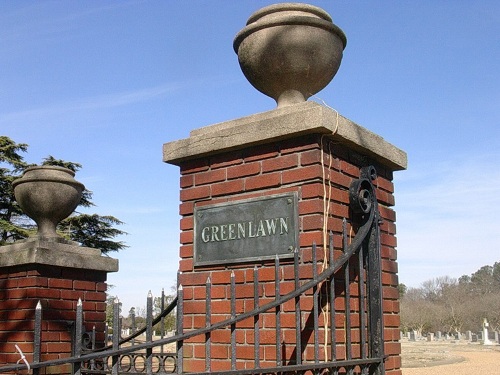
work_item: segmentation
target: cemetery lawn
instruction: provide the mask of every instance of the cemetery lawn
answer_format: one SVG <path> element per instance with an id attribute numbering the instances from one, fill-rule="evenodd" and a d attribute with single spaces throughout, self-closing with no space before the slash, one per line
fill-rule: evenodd
<path id="1" fill-rule="evenodd" d="M 430 373 L 440 375 L 461 375 L 478 373 L 484 375 L 496 375 L 500 374 L 499 370 L 500 358 L 500 345 L 489 345 L 485 346 L 477 343 L 470 343 L 463 341 L 436 341 L 432 342 L 422 341 L 413 342 L 402 340 L 402 375 L 426 375 Z"/>

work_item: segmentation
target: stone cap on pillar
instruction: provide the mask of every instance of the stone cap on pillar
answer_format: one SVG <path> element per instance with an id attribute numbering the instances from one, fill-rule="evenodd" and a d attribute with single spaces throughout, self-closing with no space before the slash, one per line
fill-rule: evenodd
<path id="1" fill-rule="evenodd" d="M 233 120 L 216 124 L 191 131 L 189 138 L 163 144 L 163 161 L 171 164 L 178 165 L 184 161 L 245 148 L 252 146 L 266 144 L 308 134 L 324 134 L 334 140 L 370 157 L 392 170 L 403 170 L 407 168 L 407 154 L 403 151 L 386 141 L 380 136 L 362 127 L 342 116 L 332 109 L 314 102 L 304 102 Z"/>
<path id="2" fill-rule="evenodd" d="M 72 268 L 108 272 L 118 272 L 118 260 L 106 256 L 102 256 L 101 250 L 76 245 L 70 241 L 66 241 L 61 238 L 50 238 L 34 237 L 29 239 L 0 247 L 0 268 L 27 265 L 46 265 L 67 268 Z"/>

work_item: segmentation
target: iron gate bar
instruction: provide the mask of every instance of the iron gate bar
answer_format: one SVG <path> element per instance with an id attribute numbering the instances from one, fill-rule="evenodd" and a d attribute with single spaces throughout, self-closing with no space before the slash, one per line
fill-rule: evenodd
<path id="1" fill-rule="evenodd" d="M 313 288 L 313 319 L 314 341 L 314 353 L 315 363 L 318 363 L 319 359 L 319 330 L 318 325 L 319 327 L 318 316 L 319 312 L 318 301 L 318 283 Z M 316 243 L 313 243 L 312 249 L 313 265 L 313 280 L 316 281 L 317 279 L 317 248 Z M 328 260 L 324 259 L 324 261 L 325 262 Z"/>
<path id="2" fill-rule="evenodd" d="M 336 325 L 335 294 L 335 277 L 332 276 L 330 279 L 329 288 L 330 317 L 330 328 L 331 356 L 330 354 L 331 361 L 335 361 L 336 357 Z M 330 267 L 334 267 L 335 262 L 334 259 L 334 254 L 333 233 L 330 231 L 329 243 Z M 327 358 L 327 353 L 325 353 L 325 358 Z M 325 334 L 326 337 L 326 331 Z"/>
<path id="3" fill-rule="evenodd" d="M 300 298 L 301 293 L 294 296 L 295 300 L 295 318 L 296 340 L 296 364 L 301 364 L 302 360 L 301 339 L 301 334 L 302 330 L 301 323 Z M 298 256 L 298 250 L 299 249 L 295 248 L 294 253 L 294 276 L 295 290 L 299 290 L 299 276 L 298 271 L 299 267 Z M 312 283 L 316 286 L 316 281 Z M 310 289 L 309 287 L 305 290 Z"/>
<path id="4" fill-rule="evenodd" d="M 260 368 L 260 328 L 259 330 L 260 315 L 254 315 L 254 364 L 255 368 Z M 258 276 L 258 270 L 256 264 L 253 269 L 254 297 L 254 307 L 259 305 L 259 297 L 258 280 L 257 282 Z"/>
<path id="5" fill-rule="evenodd" d="M 207 327 L 209 327 L 211 323 L 211 289 L 212 285 L 210 277 L 207 277 L 206 286 L 206 318 L 205 322 Z M 211 332 L 207 332 L 205 335 L 205 368 L 207 372 L 211 371 Z"/>
<path id="6" fill-rule="evenodd" d="M 276 366 L 282 366 L 281 347 L 281 305 L 278 305 L 275 309 L 276 331 L 275 335 L 276 337 Z M 280 288 L 280 277 L 279 273 L 280 269 L 280 263 L 278 255 L 276 255 L 275 260 L 275 299 L 281 295 Z"/>
<path id="7" fill-rule="evenodd" d="M 364 246 L 361 246 L 358 253 L 358 273 L 359 281 L 358 285 L 359 295 L 359 315 L 360 345 L 360 354 L 362 359 L 366 358 L 366 353 L 365 346 L 366 340 L 365 327 L 366 329 L 365 304 L 365 288 L 364 265 Z"/>

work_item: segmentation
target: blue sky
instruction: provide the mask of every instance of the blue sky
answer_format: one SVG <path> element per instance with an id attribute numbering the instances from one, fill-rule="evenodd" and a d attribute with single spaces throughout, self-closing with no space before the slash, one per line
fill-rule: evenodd
<path id="1" fill-rule="evenodd" d="M 110 292 L 119 296 L 127 310 L 130 306 L 143 306 L 148 289 L 156 295 L 174 284 L 178 263 L 178 168 L 162 163 L 162 143 L 188 137 L 192 129 L 273 109 L 274 101 L 256 91 L 242 76 L 232 45 L 233 38 L 253 12 L 272 1 L 208 1 L 8 1 L 0 1 L 0 133 L 30 145 L 26 160 L 37 163 L 47 155 L 84 164 L 76 178 L 94 192 L 95 213 L 114 215 L 126 223 L 128 249 L 115 255 L 120 261 L 120 272 L 109 275 L 109 282 L 116 286 Z M 316 95 L 345 116 L 376 133 L 408 153 L 408 171 L 395 172 L 398 250 L 400 281 L 412 287 L 434 277 L 447 275 L 454 277 L 472 273 L 480 267 L 500 260 L 500 222 L 497 211 L 500 206 L 500 133 L 498 129 L 500 117 L 500 3 L 496 1 L 387 1 L 383 2 L 339 1 L 310 1 L 326 10 L 348 38 L 341 68 L 332 83 Z"/>

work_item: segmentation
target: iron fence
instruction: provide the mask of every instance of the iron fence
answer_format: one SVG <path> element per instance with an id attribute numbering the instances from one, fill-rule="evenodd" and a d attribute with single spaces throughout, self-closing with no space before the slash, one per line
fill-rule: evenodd
<path id="1" fill-rule="evenodd" d="M 208 278 L 206 285 L 206 327 L 194 330 L 185 330 L 183 325 L 184 287 L 179 285 L 177 296 L 155 319 L 152 313 L 152 297 L 148 295 L 146 326 L 125 339 L 119 338 L 120 327 L 119 308 L 116 302 L 114 311 L 112 345 L 99 349 L 95 349 L 95 332 L 86 333 L 82 331 L 83 323 L 82 303 L 77 304 L 73 357 L 47 361 L 40 361 L 40 337 L 42 317 L 41 306 L 37 307 L 32 362 L 0 367 L 0 373 L 19 371 L 29 367 L 36 374 L 48 367 L 72 363 L 72 373 L 77 375 L 92 374 L 145 374 L 184 373 L 184 342 L 190 338 L 201 337 L 205 348 L 205 373 L 212 372 L 211 339 L 214 332 L 223 329 L 230 329 L 230 354 L 231 370 L 216 372 L 220 374 L 252 374 L 301 373 L 308 371 L 317 374 L 325 372 L 336 374 L 384 374 L 384 348 L 382 314 L 382 295 L 379 223 L 380 219 L 372 181 L 375 177 L 374 167 L 361 169 L 361 177 L 351 185 L 350 194 L 352 215 L 351 224 L 356 226 L 356 235 L 349 244 L 345 218 L 341 235 L 343 247 L 342 254 L 334 258 L 334 234 L 330 232 L 328 241 L 329 261 L 327 267 L 318 274 L 316 244 L 312 244 L 312 278 L 306 282 L 299 279 L 299 254 L 297 249 L 294 254 L 294 289 L 288 293 L 281 295 L 279 274 L 282 266 L 277 256 L 274 263 L 275 279 L 275 297 L 271 302 L 260 303 L 258 288 L 258 268 L 254 267 L 253 288 L 254 309 L 237 315 L 236 308 L 235 277 L 230 278 L 231 296 L 229 318 L 215 323 L 211 320 L 211 282 Z M 237 323 L 253 318 L 254 345 L 254 361 L 251 369 L 237 369 L 236 342 Z M 275 314 L 276 357 L 275 366 L 263 365 L 259 354 L 261 345 L 259 322 L 263 314 Z M 283 358 L 281 317 L 283 313 L 283 304 L 293 300 L 295 308 L 295 355 L 293 360 Z M 302 337 L 305 327 L 302 322 L 301 299 L 307 295 L 313 299 L 312 312 L 313 358 L 305 357 Z M 324 331 L 329 333 L 328 343 L 332 349 L 320 357 L 319 328 L 318 318 L 325 293 L 328 297 L 329 327 Z M 176 314 L 177 327 L 174 335 L 153 340 L 153 327 L 169 314 Z M 344 299 L 343 330 L 345 336 L 343 342 L 338 342 L 335 303 L 337 298 Z M 354 281 L 357 286 L 356 297 L 351 296 L 351 285 Z M 144 343 L 136 340 L 140 335 L 145 335 Z M 359 351 L 352 351 L 354 341 L 359 347 Z M 357 314 L 355 328 L 352 317 L 354 312 Z M 337 359 L 337 351 L 344 353 Z"/>

